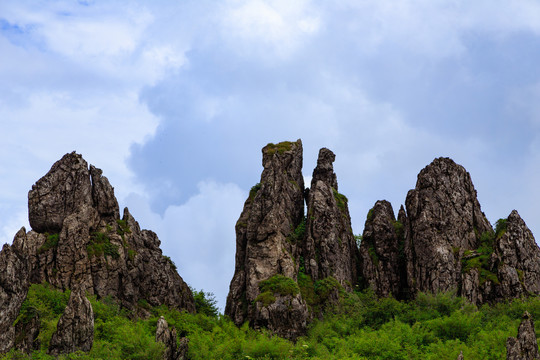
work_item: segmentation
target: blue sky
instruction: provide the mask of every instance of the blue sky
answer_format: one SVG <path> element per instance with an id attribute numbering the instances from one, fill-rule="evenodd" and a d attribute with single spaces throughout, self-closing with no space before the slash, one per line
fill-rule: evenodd
<path id="1" fill-rule="evenodd" d="M 127 206 L 142 226 L 158 232 L 165 253 L 174 259 L 184 280 L 196 288 L 214 292 L 223 307 L 234 268 L 235 237 L 234 226 L 250 187 L 258 181 L 262 170 L 260 149 L 267 143 L 302 138 L 304 146 L 304 175 L 309 182 L 319 148 L 328 147 L 337 154 L 335 167 L 341 192 L 348 196 L 354 233 L 362 233 L 366 213 L 378 198 L 391 201 L 396 213 L 420 170 L 438 156 L 450 156 L 470 172 L 484 212 L 492 223 L 516 208 L 535 234 L 540 233 L 540 48 L 540 2 L 530 0 L 500 1 L 365 0 L 317 1 L 256 0 L 194 1 L 2 1 L 0 10 L 0 131 L 4 134 L 0 148 L 0 241 L 10 243 L 16 231 L 27 224 L 27 191 L 63 154 L 75 150 L 103 171 L 114 187 L 121 207 Z"/>

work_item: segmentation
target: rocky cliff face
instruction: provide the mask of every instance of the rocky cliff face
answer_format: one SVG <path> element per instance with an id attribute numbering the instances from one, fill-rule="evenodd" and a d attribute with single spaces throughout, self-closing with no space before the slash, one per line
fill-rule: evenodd
<path id="1" fill-rule="evenodd" d="M 402 282 L 404 258 L 404 234 L 403 225 L 400 221 L 396 221 L 391 204 L 387 201 L 377 201 L 374 206 L 369 212 L 366 220 L 360 248 L 360 254 L 362 261 L 362 271 L 363 277 L 368 286 L 372 288 L 378 296 L 383 297 L 393 295 L 400 298 L 402 291 Z"/>
<path id="2" fill-rule="evenodd" d="M 448 158 L 438 158 L 420 172 L 415 189 L 408 192 L 406 200 L 407 226 L 405 230 L 408 286 L 414 293 L 418 291 L 430 292 L 447 291 L 459 291 L 461 282 L 461 259 L 465 251 L 478 248 L 482 234 L 492 232 L 491 226 L 481 210 L 474 187 L 469 174 L 464 168 Z"/>
<path id="3" fill-rule="evenodd" d="M 150 230 L 142 230 L 126 208 L 120 219 L 118 203 L 114 195 L 114 190 L 100 169 L 88 165 L 82 156 L 73 152 L 56 162 L 45 176 L 37 181 L 29 193 L 29 217 L 32 230 L 28 232 L 23 228 L 16 234 L 12 246 L 5 245 L 0 256 L 0 353 L 12 347 L 15 329 L 11 326 L 27 293 L 29 284 L 47 282 L 60 289 L 78 289 L 78 293 L 96 294 L 98 298 L 110 296 L 135 314 L 146 315 L 146 310 L 138 305 L 141 301 L 153 306 L 165 304 L 170 307 L 195 312 L 194 299 L 188 286 L 178 274 L 172 261 L 162 253 L 157 235 Z M 33 345 L 30 337 L 17 347 L 28 351 Z M 63 338 L 59 333 L 58 352 L 64 352 Z M 32 334 L 32 329 L 25 329 L 24 334 Z M 80 327 L 78 323 L 70 327 Z M 84 350 L 86 346 L 76 347 Z"/>
<path id="4" fill-rule="evenodd" d="M 237 246 L 235 272 L 230 287 L 225 312 L 238 326 L 248 320 L 253 327 L 266 327 L 287 338 L 294 338 L 304 332 L 309 316 L 306 305 L 298 291 L 291 291 L 287 286 L 288 279 L 295 282 L 297 277 L 299 249 L 295 235 L 295 230 L 302 223 L 304 211 L 303 199 L 304 185 L 302 173 L 302 144 L 299 139 L 297 142 L 283 142 L 276 145 L 270 144 L 263 148 L 263 170 L 260 182 L 252 188 L 236 227 Z M 262 281 L 268 281 L 273 284 L 271 289 L 262 291 Z"/>
<path id="5" fill-rule="evenodd" d="M 346 197 L 338 192 L 337 177 L 333 170 L 333 163 L 335 159 L 334 153 L 323 147 L 319 153 L 317 165 L 313 172 L 311 187 L 308 192 L 307 201 L 306 236 L 303 250 L 306 273 L 312 277 L 314 282 L 329 277 L 334 277 L 345 289 L 352 290 L 353 285 L 357 283 L 358 278 L 359 258 L 358 251 L 352 230 L 348 207 L 348 201 Z"/>
<path id="6" fill-rule="evenodd" d="M 15 339 L 15 327 L 12 325 L 17 317 L 21 306 L 27 294 L 29 285 L 27 265 L 25 259 L 11 246 L 5 243 L 0 254 L 0 354 L 6 352 L 13 347 Z"/>

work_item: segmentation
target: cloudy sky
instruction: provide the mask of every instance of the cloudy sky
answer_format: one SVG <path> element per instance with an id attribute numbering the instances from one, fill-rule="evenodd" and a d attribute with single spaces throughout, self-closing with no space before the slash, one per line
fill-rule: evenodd
<path id="1" fill-rule="evenodd" d="M 396 212 L 421 169 L 438 156 L 450 156 L 470 172 L 484 211 L 491 223 L 517 209 L 535 234 L 540 234 L 540 4 L 535 0 L 395 0 L 341 0 L 331 1 L 290 0 L 66 1 L 16 1 L 0 1 L 0 186 L 0 243 L 10 243 L 16 231 L 27 224 L 27 191 L 63 154 L 75 150 L 103 171 L 113 185 L 121 207 L 127 206 L 142 226 L 158 232 L 164 252 L 174 259 L 182 276 L 193 287 L 215 293 L 222 308 L 234 270 L 235 225 L 250 187 L 258 181 L 262 170 L 260 149 L 268 142 L 302 139 L 304 146 L 304 175 L 309 180 L 320 147 L 328 147 L 337 154 L 335 165 L 341 192 L 348 196 L 354 233 L 361 233 L 367 211 L 378 198 L 391 201 Z"/>

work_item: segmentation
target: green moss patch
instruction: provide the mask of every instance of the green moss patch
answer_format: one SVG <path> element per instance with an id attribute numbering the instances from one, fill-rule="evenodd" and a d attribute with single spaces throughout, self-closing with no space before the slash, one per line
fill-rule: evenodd
<path id="1" fill-rule="evenodd" d="M 275 153 L 282 154 L 287 151 L 291 150 L 294 143 L 295 142 L 285 141 L 277 144 L 270 143 L 266 145 L 263 149 L 263 152 L 269 155 L 274 155 Z"/>
<path id="2" fill-rule="evenodd" d="M 90 257 L 97 256 L 95 257 L 104 256 L 110 256 L 117 260 L 120 256 L 118 251 L 119 247 L 116 245 L 111 243 L 109 237 L 106 233 L 100 232 L 94 232 L 91 236 L 90 242 L 87 246 L 87 252 Z"/>

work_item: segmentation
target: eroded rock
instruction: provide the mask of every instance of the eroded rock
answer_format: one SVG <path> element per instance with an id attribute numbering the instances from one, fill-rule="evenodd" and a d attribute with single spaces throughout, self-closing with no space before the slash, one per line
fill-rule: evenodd
<path id="1" fill-rule="evenodd" d="M 92 307 L 90 302 L 86 297 L 83 291 L 79 289 L 71 292 L 67 306 L 59 320 L 56 331 L 52 336 L 50 343 L 49 350 L 50 354 L 56 356 L 60 354 L 68 354 L 80 350 L 86 352 L 90 351 L 92 347 L 94 334 L 94 317 Z"/>
<path id="2" fill-rule="evenodd" d="M 333 163 L 335 159 L 334 153 L 328 149 L 322 148 L 319 153 L 317 165 L 313 172 L 311 186 L 307 199 L 306 233 L 304 249 L 303 249 L 306 273 L 315 281 L 329 277 L 335 278 L 342 286 L 350 291 L 358 281 L 359 259 L 359 254 L 352 230 L 348 207 L 348 201 L 346 197 L 338 192 L 337 177 L 333 170 Z"/>
<path id="3" fill-rule="evenodd" d="M 536 338 L 532 316 L 527 312 L 525 312 L 522 317 L 522 321 L 519 327 L 517 338 L 509 337 L 506 344 L 507 350 L 507 360 L 531 360 L 540 359 L 540 355 Z"/>
<path id="4" fill-rule="evenodd" d="M 402 281 L 401 277 L 405 275 L 402 271 L 404 260 L 404 233 L 403 224 L 395 219 L 394 213 L 391 204 L 387 201 L 384 200 L 376 202 L 374 206 L 369 212 L 366 220 L 360 248 L 361 263 L 362 269 L 362 276 L 378 296 L 383 297 L 392 295 L 399 298 L 402 293 Z"/>
<path id="5" fill-rule="evenodd" d="M 244 209 L 236 225 L 236 235 L 237 243 L 235 273 L 230 285 L 225 312 L 239 326 L 248 320 L 253 327 L 264 326 L 279 332 L 279 329 L 287 329 L 288 335 L 300 334 L 305 331 L 306 319 L 299 319 L 308 315 L 306 303 L 296 298 L 289 298 L 274 297 L 276 303 L 262 308 L 256 299 L 260 293 L 259 283 L 275 275 L 280 274 L 296 281 L 298 270 L 299 245 L 294 237 L 295 230 L 302 223 L 304 212 L 303 198 L 304 184 L 302 173 L 302 144 L 300 140 L 294 142 L 283 142 L 275 145 L 269 144 L 263 148 L 263 170 L 260 183 L 253 187 L 244 205 Z M 287 314 L 300 314 L 293 317 L 286 315 L 282 310 L 285 305 Z"/>
<path id="6" fill-rule="evenodd" d="M 23 257 L 17 252 L 15 248 L 5 243 L 0 253 L 0 354 L 9 351 L 14 344 L 15 336 L 15 328 L 13 324 L 18 315 L 22 304 L 27 294 L 29 286 L 27 266 Z"/>
<path id="7" fill-rule="evenodd" d="M 407 225 L 405 229 L 408 286 L 414 294 L 419 291 L 436 293 L 442 291 L 459 291 L 461 280 L 461 259 L 465 251 L 478 248 L 480 236 L 487 232 L 492 232 L 491 226 L 482 212 L 477 197 L 470 175 L 464 168 L 448 158 L 438 158 L 420 172 L 415 189 L 409 191 L 406 201 L 407 219 Z"/>
<path id="8" fill-rule="evenodd" d="M 163 358 L 165 360 L 181 360 L 185 359 L 187 354 L 188 348 L 189 338 L 183 337 L 180 341 L 180 345 L 178 345 L 177 340 L 177 333 L 175 328 L 169 329 L 168 324 L 163 316 L 157 321 L 156 338 L 156 342 L 160 342 L 165 344 L 165 352 Z"/>

